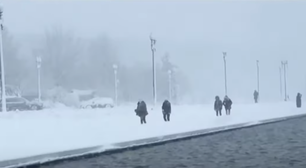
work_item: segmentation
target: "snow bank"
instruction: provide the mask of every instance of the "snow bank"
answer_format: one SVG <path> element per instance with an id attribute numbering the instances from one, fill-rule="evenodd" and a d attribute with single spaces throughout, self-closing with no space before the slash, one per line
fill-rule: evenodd
<path id="1" fill-rule="evenodd" d="M 165 135 L 202 129 L 229 125 L 247 122 L 255 122 L 259 120 L 288 116 L 304 113 L 304 110 L 295 108 L 295 104 L 291 102 L 286 103 L 260 104 L 234 104 L 231 116 L 216 117 L 212 105 L 197 105 L 191 106 L 185 105 L 177 106 L 173 106 L 173 112 L 171 118 L 171 122 L 164 122 L 161 114 L 160 106 L 150 110 L 147 120 L 148 124 L 144 125 L 140 125 L 139 118 L 135 115 L 134 110 L 135 106 L 118 107 L 111 109 L 50 109 L 42 111 L 0 113 L 0 131 L 3 136 L 0 140 L 0 161 L 36 155 L 99 145 L 105 145 L 120 142 Z M 148 107 L 149 110 L 154 108 Z"/>

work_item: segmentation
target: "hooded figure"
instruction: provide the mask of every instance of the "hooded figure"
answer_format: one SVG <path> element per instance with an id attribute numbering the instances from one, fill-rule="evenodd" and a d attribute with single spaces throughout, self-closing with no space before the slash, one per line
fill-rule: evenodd
<path id="1" fill-rule="evenodd" d="M 165 100 L 162 105 L 162 109 L 164 121 L 170 121 L 171 107 L 171 103 L 167 100 Z"/>
<path id="2" fill-rule="evenodd" d="M 255 102 L 256 103 L 258 103 L 258 98 L 259 94 L 258 91 L 255 90 L 253 94 Z"/>
<path id="3" fill-rule="evenodd" d="M 214 109 L 216 112 L 216 116 L 219 116 L 220 115 L 221 117 L 222 113 L 222 102 L 219 97 L 220 96 L 216 96 L 215 98 Z"/>
<path id="4" fill-rule="evenodd" d="M 225 96 L 223 103 L 224 106 L 226 111 L 226 115 L 230 115 L 232 103 L 231 99 L 227 96 Z"/>
<path id="5" fill-rule="evenodd" d="M 146 117 L 148 114 L 148 113 L 147 109 L 146 104 L 145 102 L 141 100 L 142 101 L 138 101 L 137 106 L 138 107 L 134 110 L 136 113 L 136 115 L 140 117 L 140 120 L 141 124 L 146 124 Z"/>
<path id="6" fill-rule="evenodd" d="M 302 103 L 301 100 L 302 95 L 299 93 L 298 93 L 296 97 L 296 104 L 297 108 L 301 108 Z"/>

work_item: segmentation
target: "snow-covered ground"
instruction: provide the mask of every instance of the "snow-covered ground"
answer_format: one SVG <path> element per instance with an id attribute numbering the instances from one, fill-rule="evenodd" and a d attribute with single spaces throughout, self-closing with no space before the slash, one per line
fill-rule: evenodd
<path id="1" fill-rule="evenodd" d="M 298 110 L 293 102 L 280 103 L 240 104 L 234 104 L 231 116 L 216 117 L 213 109 L 213 105 L 173 106 L 173 112 L 171 118 L 171 122 L 164 122 L 161 113 L 160 107 L 153 110 L 148 106 L 149 112 L 146 125 L 141 125 L 138 118 L 134 112 L 135 106 L 118 107 L 111 109 L 78 109 L 80 110 L 66 108 L 54 109 L 50 109 L 42 111 L 0 113 L 0 161 L 42 154 L 92 146 L 99 145 L 106 145 L 114 143 L 152 137 L 214 127 L 222 126 L 265 119 L 301 114 L 306 111 L 302 108 Z"/>

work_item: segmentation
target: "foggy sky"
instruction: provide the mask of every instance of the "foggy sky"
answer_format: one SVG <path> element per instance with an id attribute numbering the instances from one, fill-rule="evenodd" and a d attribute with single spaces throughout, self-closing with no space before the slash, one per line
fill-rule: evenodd
<path id="1" fill-rule="evenodd" d="M 4 12 L 4 23 L 14 36 L 28 38 L 32 36 L 44 35 L 45 30 L 53 26 L 59 26 L 74 33 L 77 37 L 91 38 L 102 34 L 106 35 L 117 43 L 117 51 L 123 63 L 132 64 L 142 62 L 150 66 L 151 56 L 149 36 L 151 32 L 157 40 L 156 49 L 158 58 L 169 52 L 172 61 L 176 63 L 189 78 L 192 88 L 191 96 L 194 100 L 201 101 L 213 99 L 215 95 L 224 96 L 224 74 L 222 52 L 227 51 L 228 85 L 228 94 L 234 101 L 252 100 L 253 92 L 256 87 L 256 60 L 260 60 L 260 99 L 267 100 L 280 100 L 279 73 L 280 60 L 288 60 L 289 64 L 288 75 L 288 84 L 287 88 L 290 98 L 294 99 L 297 92 L 306 93 L 306 83 L 305 66 L 306 58 L 305 54 L 306 38 L 306 1 L 233 1 L 229 2 L 223 1 L 148 1 L 122 1 L 84 1 L 73 1 L 5 0 L 1 2 Z"/>

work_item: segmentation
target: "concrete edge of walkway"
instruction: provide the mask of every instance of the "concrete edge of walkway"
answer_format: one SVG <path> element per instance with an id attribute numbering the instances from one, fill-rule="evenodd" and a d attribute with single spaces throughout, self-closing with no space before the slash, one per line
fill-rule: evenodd
<path id="1" fill-rule="evenodd" d="M 148 147 L 154 145 L 158 145 L 167 143 L 171 142 L 184 140 L 202 136 L 210 135 L 218 133 L 230 131 L 252 127 L 257 126 L 279 122 L 286 120 L 295 119 L 306 117 L 306 114 L 301 114 L 299 115 L 290 116 L 286 117 L 282 117 L 271 119 L 262 120 L 255 122 L 249 122 L 219 127 L 214 128 L 204 129 L 193 131 L 162 136 L 131 141 L 119 143 L 114 144 L 110 146 L 96 146 L 85 148 L 66 151 L 46 154 L 28 157 L 18 159 L 14 159 L 5 161 L 0 161 L 0 168 L 3 168 L 34 167 L 62 162 L 63 161 L 76 160 L 95 157 L 103 154 L 107 154 L 125 151 L 126 150 L 134 150 L 138 148 L 144 147 Z"/>

